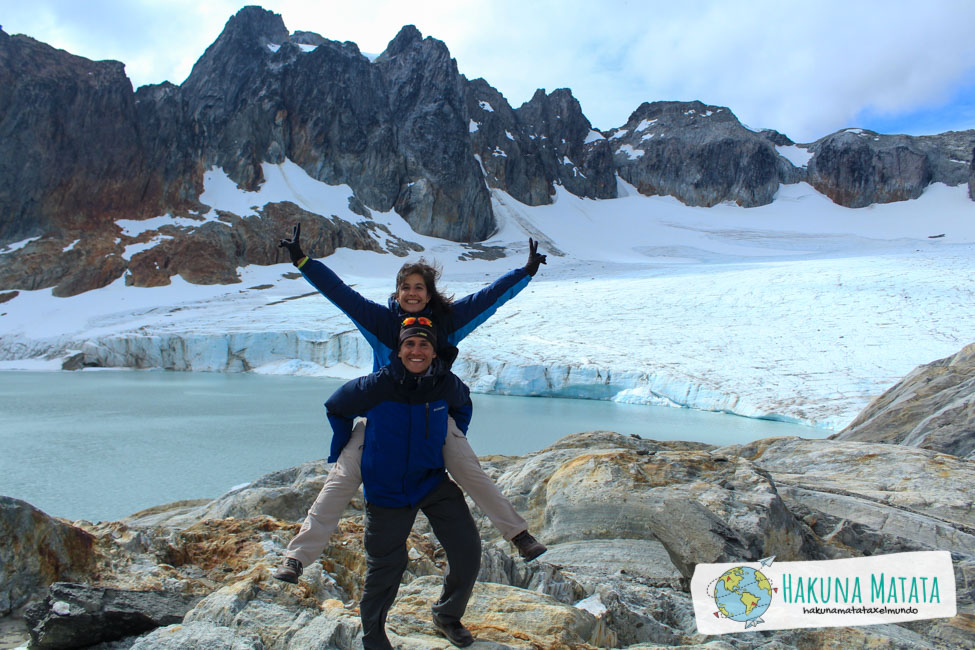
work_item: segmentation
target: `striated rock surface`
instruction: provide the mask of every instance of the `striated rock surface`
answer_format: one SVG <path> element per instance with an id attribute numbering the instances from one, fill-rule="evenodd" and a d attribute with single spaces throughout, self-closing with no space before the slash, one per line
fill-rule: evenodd
<path id="1" fill-rule="evenodd" d="M 512 557 L 513 549 L 474 507 L 483 540 L 482 569 L 465 622 L 484 646 L 498 648 L 720 647 L 725 648 L 813 647 L 932 648 L 965 646 L 975 624 L 975 520 L 969 489 L 975 482 L 973 462 L 924 449 L 864 442 L 778 438 L 724 447 L 685 442 L 660 442 L 602 431 L 570 435 L 544 450 L 522 457 L 487 457 L 481 462 L 550 550 L 529 565 Z M 179 622 L 154 618 L 159 628 L 115 642 L 131 648 L 357 648 L 362 640 L 356 604 L 365 570 L 360 497 L 354 501 L 320 560 L 309 566 L 296 587 L 269 578 L 330 466 L 317 461 L 269 475 L 212 501 L 182 502 L 148 510 L 116 523 L 47 522 L 88 540 L 87 558 L 72 575 L 93 602 L 151 591 L 147 599 L 188 603 L 189 610 Z M 949 549 L 955 565 L 959 612 L 956 617 L 896 625 L 733 634 L 716 639 L 698 635 L 686 581 L 697 562 L 752 560 L 769 555 L 792 560 L 852 557 L 902 551 Z M 421 516 L 409 540 L 409 565 L 389 621 L 390 637 L 398 648 L 445 648 L 430 621 L 429 608 L 439 592 L 445 556 Z M 26 528 L 14 528 L 9 534 L 19 553 L 3 563 L 11 569 L 3 584 L 26 584 L 36 596 L 58 578 L 32 559 L 50 553 L 25 544 Z M 68 598 L 81 587 L 54 585 L 37 611 L 50 620 L 61 609 L 58 626 L 73 628 L 71 615 L 99 609 Z M 144 612 L 151 609 L 143 604 L 122 611 Z"/>
<path id="2" fill-rule="evenodd" d="M 898 444 L 927 449 L 975 460 L 975 344 L 971 344 L 952 356 L 918 367 L 874 401 L 846 428 L 832 437 L 838 440 L 852 440 Z"/>

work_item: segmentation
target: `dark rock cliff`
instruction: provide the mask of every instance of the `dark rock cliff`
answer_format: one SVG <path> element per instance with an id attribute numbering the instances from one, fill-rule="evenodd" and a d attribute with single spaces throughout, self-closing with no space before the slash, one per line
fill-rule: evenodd
<path id="1" fill-rule="evenodd" d="M 134 93 L 121 63 L 110 61 L 95 62 L 57 50 L 25 36 L 10 36 L 0 31 L 0 214 L 0 241 L 11 241 L 56 230 L 94 231 L 117 219 L 154 216 L 162 206 L 162 187 L 146 184 L 146 152 L 152 136 L 145 133 Z"/>
<path id="2" fill-rule="evenodd" d="M 219 223 L 202 219 L 211 209 L 200 201 L 207 169 L 223 170 L 242 190 L 258 190 L 264 182 L 264 165 L 292 161 L 318 181 L 351 187 L 350 212 L 368 219 L 372 211 L 396 211 L 418 233 L 457 241 L 480 242 L 497 230 L 489 192 L 501 191 L 530 206 L 550 203 L 558 185 L 581 197 L 608 199 L 617 197 L 617 175 L 647 195 L 671 195 L 691 206 L 710 206 L 729 200 L 747 208 L 770 203 L 780 184 L 807 181 L 838 204 L 851 207 L 916 198 L 930 183 L 967 184 L 975 197 L 972 166 L 975 130 L 919 137 L 844 130 L 802 147 L 812 154 L 807 167 L 795 167 L 776 148 L 794 145 L 783 133 L 746 129 L 727 108 L 695 102 L 643 103 L 619 129 L 595 132 L 570 90 L 540 91 L 516 110 L 485 79 L 468 80 L 460 73 L 445 44 L 406 25 L 374 62 L 362 55 L 355 43 L 340 43 L 303 30 L 290 34 L 279 15 L 251 5 L 234 14 L 181 86 L 166 83 L 133 89 L 120 62 L 87 60 L 25 37 L 0 33 L 0 245 L 37 238 L 15 252 L 0 255 L 0 289 L 54 289 L 56 295 L 69 296 L 108 284 L 125 275 L 128 283 L 151 287 L 179 274 L 191 282 L 233 282 L 239 265 L 281 262 L 272 242 L 283 234 L 271 214 L 313 220 L 323 254 L 328 244 L 377 249 L 376 223 L 354 226 L 336 215 L 314 214 L 298 206 L 258 206 L 255 215 L 222 215 Z M 117 220 L 140 220 L 167 214 L 199 220 L 200 224 L 127 236 Z M 399 254 L 418 246 L 401 240 L 384 249 Z M 128 245 L 153 246 L 130 257 Z M 262 227 L 244 227 L 255 218 L 268 220 Z"/>
<path id="3" fill-rule="evenodd" d="M 655 102 L 642 104 L 630 117 L 625 125 L 612 131 L 609 137 L 616 166 L 621 177 L 635 186 L 641 193 L 649 195 L 671 195 L 690 205 L 709 207 L 725 201 L 733 201 L 746 208 L 770 203 L 780 183 L 795 183 L 801 177 L 797 169 L 775 151 L 775 140 L 745 128 L 727 108 L 707 105 L 699 102 Z M 788 139 L 778 138 L 782 144 L 792 144 Z"/>
<path id="4" fill-rule="evenodd" d="M 593 198 L 613 198 L 617 197 L 615 173 L 609 149 L 603 136 L 594 130 L 569 89 L 559 89 L 549 94 L 539 88 L 531 100 L 513 110 L 505 98 L 482 78 L 469 82 L 467 103 L 470 116 L 468 131 L 488 186 L 505 192 L 527 205 L 551 204 L 555 184 L 560 184 L 575 195 Z"/>
<path id="5" fill-rule="evenodd" d="M 975 201 L 975 149 L 973 149 L 971 154 L 971 158 L 968 185 L 969 183 L 969 196 Z"/>
<path id="6" fill-rule="evenodd" d="M 885 135 L 862 129 L 848 129 L 830 135 L 810 145 L 810 149 L 814 154 L 808 166 L 808 179 L 811 185 L 840 205 L 857 208 L 873 204 L 915 199 L 934 181 L 956 186 L 968 182 L 972 145 L 975 140 L 975 131 L 952 132 L 931 136 Z"/>

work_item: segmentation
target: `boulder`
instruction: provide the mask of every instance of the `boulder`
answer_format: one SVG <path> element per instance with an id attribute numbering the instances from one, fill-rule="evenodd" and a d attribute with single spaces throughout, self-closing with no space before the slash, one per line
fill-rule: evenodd
<path id="1" fill-rule="evenodd" d="M 519 510 L 531 517 L 530 528 L 541 531 L 543 539 L 552 543 L 590 539 L 650 539 L 660 541 L 683 576 L 690 579 L 695 563 L 759 559 L 769 555 L 797 559 L 820 559 L 827 553 L 805 524 L 795 518 L 783 503 L 770 476 L 747 459 L 711 453 L 702 445 L 641 440 L 604 432 L 572 435 L 507 470 L 497 480 Z"/>
<path id="2" fill-rule="evenodd" d="M 948 621 L 917 621 L 910 626 L 934 638 L 950 639 L 975 621 L 975 518 L 971 505 L 971 485 L 975 485 L 975 465 L 970 461 L 932 451 L 895 445 L 849 441 L 778 438 L 715 450 L 749 459 L 773 476 L 784 505 L 810 528 L 831 557 L 850 557 L 912 551 L 947 550 L 953 554 L 959 615 Z"/>
<path id="3" fill-rule="evenodd" d="M 264 516 L 272 517 L 288 522 L 301 522 L 320 491 L 332 465 L 323 460 L 317 460 L 295 467 L 268 474 L 247 485 L 224 494 L 216 499 L 177 503 L 148 509 L 134 514 L 123 520 L 128 526 L 141 529 L 161 526 L 182 529 L 204 521 L 231 518 L 243 519 Z M 347 515 L 361 514 L 362 504 L 360 496 L 350 504 Z"/>
<path id="4" fill-rule="evenodd" d="M 51 585 L 45 599 L 30 606 L 24 614 L 30 630 L 30 647 L 42 650 L 64 650 L 87 646 L 141 634 L 160 626 L 178 623 L 199 598 L 175 593 L 129 591 L 60 582 Z"/>
<path id="5" fill-rule="evenodd" d="M 970 344 L 954 355 L 916 368 L 868 406 L 842 431 L 834 435 L 832 439 L 898 444 L 922 448 L 975 460 L 975 344 Z"/>
<path id="6" fill-rule="evenodd" d="M 718 451 L 750 460 L 773 477 L 779 493 L 792 512 L 810 526 L 824 543 L 846 556 L 913 550 L 948 550 L 968 556 L 975 547 L 975 514 L 971 507 L 970 486 L 975 484 L 975 466 L 969 461 L 926 450 L 900 446 L 847 441 L 811 440 L 790 437 L 761 440 L 748 445 L 723 448 Z"/>
<path id="7" fill-rule="evenodd" d="M 200 622 L 168 626 L 136 639 L 129 647 L 131 650 L 184 650 L 192 648 L 219 648 L 227 650 L 264 650 L 265 646 L 261 643 L 260 638 L 255 635 L 228 628 Z"/>
<path id="8" fill-rule="evenodd" d="M 23 605 L 32 597 L 54 582 L 69 580 L 85 580 L 95 565 L 95 544 L 93 535 L 62 520 L 52 517 L 23 501 L 0 495 L 0 556 L 0 616 L 4 616 Z"/>

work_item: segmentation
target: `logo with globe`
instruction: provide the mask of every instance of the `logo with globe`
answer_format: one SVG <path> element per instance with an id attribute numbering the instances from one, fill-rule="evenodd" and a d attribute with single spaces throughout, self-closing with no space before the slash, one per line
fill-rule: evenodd
<path id="1" fill-rule="evenodd" d="M 778 590 L 773 588 L 769 580 L 760 570 L 746 566 L 738 566 L 727 570 L 712 584 L 711 595 L 717 608 L 716 617 L 722 617 L 745 624 L 745 629 L 755 627 L 764 622 L 761 617 L 771 605 L 773 593 Z M 760 561 L 762 566 L 770 566 L 775 557 L 773 556 Z"/>

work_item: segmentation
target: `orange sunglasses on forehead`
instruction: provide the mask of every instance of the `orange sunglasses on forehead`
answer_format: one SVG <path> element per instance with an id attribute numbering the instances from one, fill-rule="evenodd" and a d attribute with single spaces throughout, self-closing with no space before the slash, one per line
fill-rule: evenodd
<path id="1" fill-rule="evenodd" d="M 433 327 L 433 323 L 429 318 L 423 317 L 407 317 L 402 321 L 401 326 L 406 327 L 412 325 L 417 324 L 429 327 Z"/>

